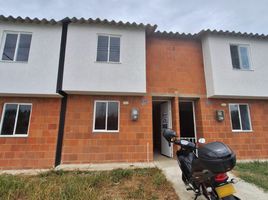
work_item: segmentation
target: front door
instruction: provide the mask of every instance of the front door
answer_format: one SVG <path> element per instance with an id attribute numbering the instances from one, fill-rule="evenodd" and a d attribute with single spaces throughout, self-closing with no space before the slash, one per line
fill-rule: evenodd
<path id="1" fill-rule="evenodd" d="M 172 122 L 171 107 L 171 103 L 172 102 L 168 101 L 161 104 L 161 154 L 162 154 L 169 157 L 173 157 L 173 145 L 169 145 L 169 144 L 164 137 L 163 134 L 164 129 L 168 129 L 167 128 L 171 129 L 172 127 Z"/>

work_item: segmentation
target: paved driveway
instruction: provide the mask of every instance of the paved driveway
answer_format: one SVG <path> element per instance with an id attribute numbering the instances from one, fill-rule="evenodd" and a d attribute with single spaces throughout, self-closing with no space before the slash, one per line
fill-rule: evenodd
<path id="1" fill-rule="evenodd" d="M 181 172 L 178 165 L 176 160 L 165 157 L 166 156 L 157 155 L 154 162 L 157 167 L 163 170 L 164 173 L 169 181 L 172 182 L 176 192 L 180 198 L 182 200 L 190 200 L 194 199 L 193 191 L 186 191 L 185 186 L 181 179 Z M 268 193 L 265 192 L 261 189 L 255 186 L 244 181 L 239 179 L 239 181 L 235 186 L 235 187 L 237 191 L 236 196 L 240 198 L 242 200 L 268 200 Z M 202 200 L 206 198 L 200 197 L 199 196 L 198 200 Z M 230 174 L 229 175 L 230 177 L 234 177 L 234 175 Z"/>

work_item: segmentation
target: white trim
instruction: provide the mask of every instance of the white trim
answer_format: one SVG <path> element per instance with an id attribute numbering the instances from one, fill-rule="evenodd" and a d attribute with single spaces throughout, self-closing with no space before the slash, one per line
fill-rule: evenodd
<path id="1" fill-rule="evenodd" d="M 95 133 L 118 133 L 120 130 L 120 101 L 116 100 L 94 100 L 94 106 L 93 117 L 93 121 L 92 132 Z M 116 130 L 107 130 L 108 108 L 108 103 L 110 102 L 114 102 L 118 103 L 118 129 Z M 96 109 L 96 103 L 98 102 L 102 102 L 106 103 L 106 112 L 105 125 L 105 129 L 95 129 L 95 125 Z"/>
<path id="2" fill-rule="evenodd" d="M 1 120 L 0 125 L 0 137 L 28 137 L 29 133 L 29 129 L 31 121 L 32 109 L 32 103 L 18 103 L 13 102 L 9 103 L 4 103 L 3 109 L 2 112 Z M 15 121 L 13 129 L 13 134 L 11 135 L 3 135 L 1 134 L 2 130 L 3 123 L 4 119 L 5 109 L 6 111 L 6 105 L 8 104 L 18 105 L 17 106 L 17 108 Z M 18 113 L 19 111 L 20 105 L 29 105 L 30 107 L 30 112 L 29 121 L 27 129 L 27 134 L 15 134 L 17 126 Z"/>
<path id="3" fill-rule="evenodd" d="M 31 48 L 30 49 L 29 47 L 29 51 L 28 60 L 26 61 L 17 61 L 18 45 L 19 47 L 20 38 L 21 34 L 26 34 L 31 35 L 31 39 L 30 46 L 31 47 L 32 40 L 32 34 L 33 36 L 32 32 L 16 31 L 9 31 L 7 30 L 3 32 L 3 38 L 1 42 L 1 51 L 0 51 L 1 53 L 0 62 L 15 63 L 28 63 L 30 55 L 30 50 Z M 17 38 L 16 45 L 15 49 L 14 56 L 13 60 L 4 60 L 2 59 L 4 50 L 4 47 L 6 42 L 6 38 L 7 34 L 17 34 Z"/>
<path id="4" fill-rule="evenodd" d="M 113 34 L 97 33 L 97 49 L 96 47 L 97 51 L 96 54 L 95 63 L 101 63 L 116 64 L 122 64 L 121 61 L 121 37 L 122 37 L 121 35 Z M 108 47 L 107 51 L 108 51 L 107 57 L 107 61 L 97 61 L 98 49 L 98 37 L 101 36 L 107 36 L 108 38 Z M 116 37 L 120 39 L 120 45 L 119 56 L 119 60 L 118 62 L 112 61 L 111 62 L 109 56 L 110 54 L 110 37 Z"/>
<path id="5" fill-rule="evenodd" d="M 16 131 L 17 125 L 18 116 L 19 112 L 20 106 L 21 105 L 17 104 L 17 109 L 16 114 L 15 121 L 13 129 L 13 134 L 14 136 Z M 1 131 L 2 133 L 2 130 Z"/>
<path id="6" fill-rule="evenodd" d="M 18 48 L 19 44 L 18 44 L 20 40 L 20 37 L 21 33 L 18 33 L 16 44 L 14 56 L 14 61 L 17 61 Z"/>
<path id="7" fill-rule="evenodd" d="M 247 103 L 229 103 L 229 114 L 231 126 L 232 132 L 253 132 L 252 126 L 251 117 L 249 106 L 249 104 Z M 245 105 L 247 106 L 247 110 L 249 119 L 250 130 L 243 130 L 241 118 L 240 107 L 240 105 Z M 240 129 L 233 129 L 232 120 L 231 111 L 230 107 L 233 105 L 237 105 L 238 107 L 238 113 L 239 117 Z"/>

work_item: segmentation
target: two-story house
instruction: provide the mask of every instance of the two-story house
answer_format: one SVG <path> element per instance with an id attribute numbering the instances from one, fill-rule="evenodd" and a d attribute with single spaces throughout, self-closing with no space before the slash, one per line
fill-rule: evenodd
<path id="1" fill-rule="evenodd" d="M 266 132 L 268 128 L 268 92 L 264 89 L 268 87 L 267 70 L 268 61 L 265 54 L 268 47 L 267 36 L 217 31 L 202 31 L 197 34 L 188 34 L 155 32 L 156 26 L 102 20 L 67 18 L 59 21 L 42 19 L 18 18 L 0 16 L 0 165 L 0 169 L 48 168 L 61 164 L 102 163 L 109 162 L 151 162 L 154 154 L 160 153 L 169 157 L 173 157 L 175 149 L 166 142 L 161 133 L 166 128 L 176 129 L 179 137 L 193 141 L 204 136 L 208 142 L 217 140 L 227 143 L 236 152 L 239 159 L 268 158 L 268 136 Z"/>
<path id="2" fill-rule="evenodd" d="M 61 97 L 57 92 L 58 69 L 62 28 L 61 23 L 54 20 L 44 20 L 25 18 L 26 19 L 0 16 L 0 111 L 1 115 L 0 128 L 0 169 L 9 168 L 47 168 L 53 166 L 55 158 L 55 151 L 58 132 L 59 115 L 60 111 Z"/>
<path id="3" fill-rule="evenodd" d="M 267 113 L 268 109 L 268 76 L 268 59 L 267 55 L 268 47 L 268 37 L 263 35 L 253 34 L 217 31 L 212 31 L 208 30 L 199 32 L 202 44 L 207 97 L 206 102 L 206 106 L 201 114 L 203 121 L 203 132 L 205 137 L 211 140 L 220 140 L 230 144 L 237 154 L 239 159 L 244 159 L 267 158 L 268 154 L 267 141 L 268 143 L 268 117 Z M 224 111 L 224 120 L 217 122 L 208 116 L 215 114 L 215 110 Z"/>
<path id="4" fill-rule="evenodd" d="M 147 59 L 147 95 L 152 96 L 153 126 L 153 140 L 154 152 L 159 152 L 171 158 L 174 154 L 173 147 L 167 145 L 161 134 L 162 130 L 167 127 L 175 129 L 179 137 L 194 141 L 198 138 L 203 137 L 209 142 L 214 141 L 221 141 L 229 145 L 236 152 L 238 159 L 259 159 L 268 157 L 268 150 L 267 146 L 268 138 L 268 100 L 268 77 L 268 60 L 266 54 L 268 47 L 267 36 L 255 34 L 244 34 L 232 32 L 214 31 L 206 30 L 194 35 L 177 33 L 155 32 L 147 37 L 146 49 Z"/>
<path id="5" fill-rule="evenodd" d="M 67 105 L 61 164 L 74 163 L 118 162 L 135 162 L 140 161 L 144 162 L 152 160 L 151 113 L 151 100 L 146 93 L 146 35 L 154 31 L 156 27 L 149 25 L 114 22 L 95 20 L 72 19 L 68 26 L 63 82 L 62 90 L 67 94 Z M 132 115 L 136 112 L 138 112 L 136 118 Z"/>

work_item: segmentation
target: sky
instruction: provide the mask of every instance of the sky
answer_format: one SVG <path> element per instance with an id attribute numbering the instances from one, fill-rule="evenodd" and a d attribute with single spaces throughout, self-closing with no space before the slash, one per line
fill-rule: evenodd
<path id="1" fill-rule="evenodd" d="M 158 24 L 157 30 L 170 32 L 169 31 L 184 33 L 196 33 L 203 29 L 210 29 L 236 31 L 251 33 L 268 34 L 268 0 L 0 0 L 0 14 L 7 16 L 36 17 L 40 18 L 55 19 L 59 20 L 66 17 L 72 17 L 97 18 L 104 19 L 127 22 L 149 23 L 153 25 Z"/>

